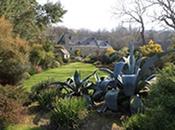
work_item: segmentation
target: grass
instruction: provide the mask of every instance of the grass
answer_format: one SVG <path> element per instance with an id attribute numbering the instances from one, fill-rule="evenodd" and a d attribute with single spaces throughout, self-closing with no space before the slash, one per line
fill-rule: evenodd
<path id="1" fill-rule="evenodd" d="M 17 125 L 11 125 L 5 128 L 4 130 L 44 130 L 42 129 L 37 127 L 33 127 L 29 125 L 26 125 L 21 124 Z"/>
<path id="2" fill-rule="evenodd" d="M 94 65 L 88 64 L 78 62 L 72 63 L 59 67 L 60 68 L 50 69 L 38 74 L 36 74 L 32 76 L 28 80 L 24 81 L 24 88 L 28 91 L 30 91 L 32 86 L 44 80 L 51 79 L 59 80 L 60 81 L 64 81 L 69 77 L 70 77 L 74 74 L 75 70 L 79 70 L 81 74 L 82 77 L 84 77 L 91 73 L 95 70 L 97 69 Z"/>

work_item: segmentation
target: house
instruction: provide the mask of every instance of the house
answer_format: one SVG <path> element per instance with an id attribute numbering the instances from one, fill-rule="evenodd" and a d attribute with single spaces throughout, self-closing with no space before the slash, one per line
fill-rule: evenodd
<path id="1" fill-rule="evenodd" d="M 83 40 L 73 41 L 72 42 L 71 37 L 65 34 L 63 34 L 58 41 L 57 44 L 60 44 L 64 46 L 70 53 L 74 54 L 76 50 L 80 50 L 81 51 L 81 55 L 86 56 L 90 54 L 96 54 L 103 53 L 107 48 L 111 48 L 111 46 L 110 46 L 108 41 L 106 40 L 99 40 L 94 37 L 90 37 L 82 39 Z"/>
<path id="2" fill-rule="evenodd" d="M 55 48 L 56 56 L 61 56 L 63 60 L 64 61 L 68 60 L 70 57 L 70 53 L 66 50 L 68 49 L 63 48 L 65 47 L 60 45 L 55 45 Z"/>

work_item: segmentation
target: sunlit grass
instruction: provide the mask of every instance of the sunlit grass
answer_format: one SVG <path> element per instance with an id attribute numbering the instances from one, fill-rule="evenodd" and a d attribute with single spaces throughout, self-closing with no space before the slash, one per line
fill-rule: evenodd
<path id="1" fill-rule="evenodd" d="M 29 125 L 25 125 L 21 124 L 19 125 L 11 125 L 5 128 L 4 130 L 44 130 L 42 128 L 34 127 L 33 125 L 33 127 Z"/>
<path id="2" fill-rule="evenodd" d="M 44 80 L 51 79 L 59 80 L 60 81 L 64 81 L 69 77 L 70 77 L 74 74 L 75 70 L 79 70 L 81 74 L 82 77 L 84 77 L 88 75 L 97 69 L 94 65 L 81 63 L 82 62 L 75 62 L 77 63 L 72 63 L 62 66 L 58 68 L 52 69 L 47 70 L 39 74 L 34 74 L 36 75 L 31 76 L 31 78 L 25 81 L 24 82 L 24 88 L 28 91 L 30 91 L 32 86 Z"/>

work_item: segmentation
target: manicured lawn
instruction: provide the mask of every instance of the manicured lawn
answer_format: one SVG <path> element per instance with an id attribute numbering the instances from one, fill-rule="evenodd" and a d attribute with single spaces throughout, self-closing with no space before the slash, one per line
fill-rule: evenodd
<path id="1" fill-rule="evenodd" d="M 79 62 L 75 62 L 77 63 L 72 63 L 62 66 L 58 68 L 52 69 L 47 70 L 41 73 L 31 76 L 31 78 L 25 81 L 24 82 L 24 88 L 28 91 L 30 91 L 32 86 L 44 80 L 51 79 L 52 79 L 52 78 L 56 80 L 65 81 L 66 79 L 74 74 L 75 70 L 79 70 L 81 74 L 82 78 L 83 77 L 91 73 L 95 70 L 97 69 L 94 65 L 81 63 Z"/>

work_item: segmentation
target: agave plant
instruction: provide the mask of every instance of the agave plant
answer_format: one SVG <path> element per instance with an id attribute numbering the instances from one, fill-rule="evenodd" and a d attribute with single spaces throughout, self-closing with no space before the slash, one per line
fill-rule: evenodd
<path id="1" fill-rule="evenodd" d="M 130 53 L 128 57 L 127 58 L 125 57 L 124 56 L 123 61 L 121 61 L 115 64 L 114 71 L 112 72 L 111 70 L 104 68 L 101 69 L 101 70 L 106 72 L 110 74 L 111 77 L 115 79 L 115 81 L 119 83 L 121 87 L 122 86 L 123 87 L 125 95 L 128 96 L 133 96 L 136 88 L 137 86 L 139 73 L 141 69 L 140 70 L 140 66 L 142 59 L 141 57 L 140 59 L 136 61 L 135 57 L 134 56 L 134 47 L 132 46 L 130 46 Z"/>
<path id="2" fill-rule="evenodd" d="M 104 80 L 99 80 L 97 81 L 95 89 L 96 91 L 93 96 L 95 96 L 101 94 L 101 98 L 103 94 L 105 102 L 106 107 L 113 111 L 115 111 L 118 109 L 118 105 L 121 101 L 118 96 L 119 96 L 120 93 L 124 93 L 120 95 L 123 95 L 127 97 L 123 99 L 131 99 L 129 98 L 136 95 L 138 91 L 136 91 L 138 87 L 140 72 L 141 69 L 140 66 L 143 58 L 139 58 L 138 60 L 135 59 L 134 54 L 134 47 L 132 46 L 130 46 L 130 52 L 128 57 L 124 57 L 123 60 L 115 64 L 114 69 L 114 71 L 112 71 L 106 68 L 102 68 L 99 70 L 107 72 L 110 75 Z M 99 77 L 98 79 L 100 79 Z M 140 101 L 141 103 L 141 100 Z"/>
<path id="3" fill-rule="evenodd" d="M 80 73 L 77 69 L 74 74 L 71 78 L 69 78 L 64 82 L 57 81 L 50 84 L 51 85 L 55 85 L 59 87 L 60 89 L 64 89 L 65 91 L 66 96 L 70 97 L 73 96 L 78 96 L 89 95 L 89 89 L 91 89 L 93 85 L 93 83 L 89 81 L 89 77 L 90 78 L 97 72 L 95 71 L 83 79 L 81 79 Z"/>

